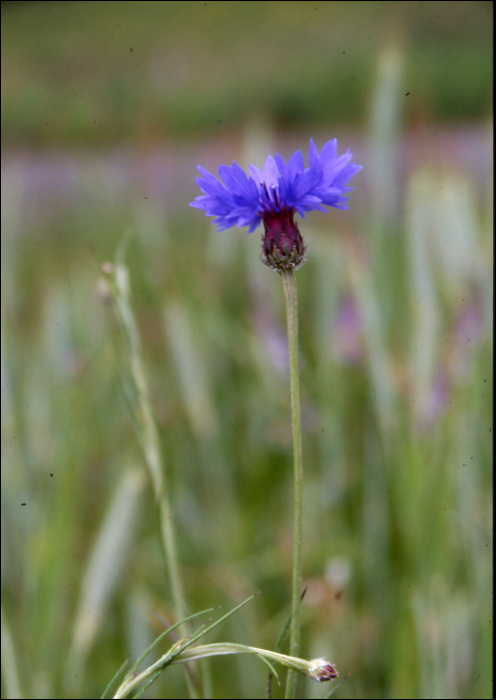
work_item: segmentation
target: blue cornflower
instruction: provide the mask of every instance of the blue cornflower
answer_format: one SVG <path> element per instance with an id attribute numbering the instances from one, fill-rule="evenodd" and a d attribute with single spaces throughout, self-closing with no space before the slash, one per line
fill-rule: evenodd
<path id="1" fill-rule="evenodd" d="M 349 152 L 337 157 L 337 139 L 327 142 L 320 154 L 312 138 L 309 153 L 309 167 L 305 168 L 302 152 L 297 150 L 286 163 L 280 155 L 268 157 L 263 171 L 253 165 L 249 165 L 249 175 L 234 161 L 232 166 L 220 165 L 219 172 L 222 182 L 202 167 L 197 166 L 203 176 L 196 179 L 204 194 L 198 197 L 190 205 L 204 211 L 206 215 L 218 217 L 214 220 L 219 231 L 235 226 L 248 226 L 251 234 L 263 220 L 264 232 L 262 239 L 263 261 L 274 269 L 283 270 L 298 267 L 304 260 L 305 245 L 294 219 L 295 212 L 305 218 L 305 212 L 313 210 L 327 211 L 324 205 L 341 209 L 348 209 L 346 193 L 354 188 L 344 186 L 362 167 L 351 162 L 353 155 Z"/>

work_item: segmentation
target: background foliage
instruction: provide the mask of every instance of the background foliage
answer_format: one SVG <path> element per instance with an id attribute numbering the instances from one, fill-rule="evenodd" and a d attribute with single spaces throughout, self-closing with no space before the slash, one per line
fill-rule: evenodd
<path id="1" fill-rule="evenodd" d="M 491 696 L 492 613 L 491 608 L 492 245 L 491 2 L 230 2 L 2 2 L 2 267 L 2 697 L 97 697 L 130 651 L 136 656 L 163 628 L 158 615 L 173 620 L 151 489 L 128 403 L 133 401 L 125 348 L 100 270 L 128 235 L 127 262 L 153 408 L 172 490 L 181 561 L 190 612 L 221 604 L 226 610 L 258 589 L 263 593 L 209 641 L 231 641 L 272 648 L 287 615 L 290 600 L 292 479 L 288 372 L 281 282 L 259 260 L 259 237 L 236 230 L 219 233 L 188 203 L 197 195 L 196 164 L 215 171 L 219 163 L 263 164 L 268 153 L 284 154 L 338 137 L 341 152 L 349 147 L 365 169 L 355 178 L 349 212 L 314 213 L 301 224 L 309 257 L 299 275 L 305 478 L 303 656 L 325 656 L 351 677 L 338 693 L 343 698 L 483 698 Z M 254 658 L 212 660 L 213 695 L 218 698 L 263 696 L 266 671 Z M 172 668 L 147 693 L 149 697 L 180 697 L 186 693 L 182 668 Z M 302 680 L 300 697 L 324 697 L 328 688 Z"/>

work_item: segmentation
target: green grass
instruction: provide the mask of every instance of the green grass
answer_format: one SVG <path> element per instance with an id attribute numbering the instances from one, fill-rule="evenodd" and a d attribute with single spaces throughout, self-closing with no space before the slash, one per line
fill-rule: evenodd
<path id="1" fill-rule="evenodd" d="M 490 697 L 491 619 L 490 615 L 491 355 L 487 323 L 471 341 L 456 334 L 457 319 L 475 298 L 483 314 L 488 300 L 488 230 L 480 227 L 481 210 L 472 199 L 476 230 L 460 232 L 469 238 L 470 270 L 461 275 L 437 265 L 423 269 L 428 250 L 410 254 L 409 249 L 435 244 L 411 223 L 391 234 L 402 238 L 402 246 L 389 246 L 378 264 L 388 271 L 377 278 L 341 237 L 309 226 L 309 260 L 299 273 L 305 477 L 304 578 L 310 587 L 303 609 L 303 656 L 324 655 L 352 676 L 339 692 L 346 697 Z M 56 696 L 94 696 L 101 691 L 132 648 L 136 654 L 160 628 L 152 612 L 156 606 L 171 618 L 170 595 L 161 552 L 152 488 L 140 485 L 146 474 L 122 385 L 122 341 L 110 307 L 103 307 L 94 291 L 103 254 L 88 255 L 83 213 L 76 205 L 64 222 L 71 245 L 58 238 L 56 227 L 39 242 L 34 235 L 35 219 L 26 218 L 6 231 L 7 264 L 4 301 L 3 478 L 3 601 L 24 697 L 33 697 L 46 687 Z M 284 339 L 284 314 L 279 279 L 258 262 L 258 238 L 231 231 L 223 259 L 209 254 L 208 245 L 219 245 L 221 236 L 190 214 L 187 224 L 170 224 L 167 247 L 159 252 L 138 234 L 129 246 L 128 261 L 152 402 L 171 479 L 179 552 L 190 611 L 220 604 L 229 607 L 254 590 L 263 592 L 248 612 L 227 625 L 219 639 L 271 648 L 286 617 L 290 599 L 292 466 L 288 377 L 275 363 L 253 317 L 262 312 Z M 228 697 L 235 687 L 240 697 L 263 693 L 264 674 L 252 660 L 218 660 L 212 664 L 216 697 Z M 361 354 L 358 364 L 346 364 L 333 349 L 339 339 L 333 331 L 340 294 L 352 293 L 366 320 L 358 338 Z M 114 498 L 126 510 L 126 528 L 115 533 L 120 554 L 90 578 L 89 557 L 104 528 Z M 67 680 L 67 651 L 76 633 L 91 618 L 94 627 L 82 645 L 87 671 Z M 427 404 L 439 365 L 452 385 L 448 400 L 438 416 L 430 418 Z M 108 207 L 100 221 L 104 250 L 120 237 L 119 213 Z M 435 198 L 413 182 L 412 206 L 419 216 L 430 216 Z M 77 612 L 83 584 L 102 592 L 95 612 Z M 171 668 L 160 688 L 166 698 L 182 693 L 182 676 Z M 355 215 L 329 214 L 328 228 L 336 230 Z M 434 329 L 420 306 L 430 287 Z M 444 236 L 442 220 L 453 213 L 439 205 L 437 237 Z M 429 184 L 449 187 L 449 181 L 431 174 Z M 401 293 L 396 297 L 395 277 L 403 277 Z"/>
<path id="2" fill-rule="evenodd" d="M 113 260 L 124 234 L 130 236 L 126 259 L 151 408 L 171 492 L 179 560 L 189 614 L 222 604 L 224 613 L 258 590 L 261 594 L 204 642 L 229 642 L 273 649 L 290 609 L 292 553 L 292 449 L 282 281 L 259 261 L 259 237 L 236 230 L 219 233 L 188 203 L 195 194 L 193 165 L 206 151 L 214 168 L 213 142 L 175 140 L 171 177 L 159 186 L 154 182 L 152 152 L 146 165 L 118 151 L 51 149 L 48 144 L 73 147 L 76 134 L 62 94 L 67 85 L 62 77 L 44 107 L 58 125 L 51 143 L 43 131 L 44 116 L 20 107 L 21 129 L 6 106 L 8 124 L 3 180 L 2 295 L 2 697 L 98 697 L 130 652 L 134 660 L 164 630 L 158 614 L 174 622 L 170 584 L 164 563 L 154 492 L 138 438 L 127 346 L 102 280 L 101 263 Z M 431 153 L 425 130 L 419 129 L 414 162 L 402 162 L 404 82 L 410 56 L 394 50 L 377 65 L 375 54 L 364 61 L 371 81 L 363 103 L 371 122 L 356 122 L 369 147 L 355 159 L 364 165 L 351 196 L 350 211 L 308 216 L 300 227 L 308 245 L 308 260 L 298 273 L 304 477 L 303 583 L 309 586 L 302 607 L 302 657 L 327 657 L 347 679 L 336 698 L 489 698 L 492 694 L 492 326 L 492 192 L 480 153 L 468 163 L 456 149 Z M 65 33 L 68 23 L 83 35 L 98 10 L 90 2 L 52 5 L 59 18 L 42 33 L 30 28 L 26 10 L 9 9 L 22 36 L 19 98 L 40 105 L 36 92 L 57 81 L 47 70 L 80 45 Z M 257 659 L 228 657 L 209 660 L 214 698 L 263 697 L 267 671 Z M 259 162 L 272 138 L 285 139 L 268 113 L 265 128 L 240 115 L 240 138 L 219 144 L 219 161 Z M 130 41 L 134 3 L 124 3 L 125 41 L 111 29 L 115 11 L 107 4 L 94 37 L 96 55 L 114 56 L 118 75 L 125 64 L 114 46 L 151 46 L 146 33 L 137 32 Z M 187 12 L 191 37 L 209 41 L 191 3 L 140 3 L 157 15 L 146 31 L 160 34 L 158 18 L 168 13 L 171 35 L 178 33 Z M 468 5 L 487 14 L 486 3 L 425 3 L 425 7 L 449 5 L 454 12 L 429 34 L 411 30 L 412 42 L 454 41 Z M 272 8 L 269 30 L 285 32 L 305 19 L 301 2 L 294 17 L 285 16 L 282 3 L 246 3 L 245 31 L 260 30 L 260 13 Z M 127 133 L 131 152 L 141 153 L 133 113 L 114 105 L 106 127 L 115 144 Z M 184 669 L 171 666 L 148 692 L 148 697 L 187 697 Z M 85 115 L 99 100 L 93 77 L 73 114 L 82 121 L 81 144 L 96 144 Z M 440 96 L 426 90 L 428 108 L 444 103 L 449 116 L 467 116 L 442 89 Z M 315 3 L 325 12 L 336 12 L 349 31 L 357 17 L 342 3 Z M 300 697 L 324 698 L 330 688 L 299 678 Z M 210 3 L 221 21 L 242 22 L 234 10 L 245 3 L 224 3 L 233 15 L 222 15 L 218 3 Z M 340 149 L 355 148 L 328 117 L 325 133 L 339 138 Z M 45 151 L 18 150 L 20 132 L 33 144 L 41 133 Z M 384 27 L 383 3 L 351 3 L 376 14 L 377 27 Z M 320 118 L 293 137 L 304 150 Z M 36 71 L 31 60 L 43 43 L 44 53 Z M 137 87 L 123 80 L 122 95 Z M 34 2 L 31 13 L 46 11 Z"/>

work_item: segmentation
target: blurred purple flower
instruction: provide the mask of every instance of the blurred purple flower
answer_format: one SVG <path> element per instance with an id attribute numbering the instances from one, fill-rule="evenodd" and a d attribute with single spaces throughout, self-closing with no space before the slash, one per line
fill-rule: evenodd
<path id="1" fill-rule="evenodd" d="M 463 345 L 470 342 L 477 343 L 483 331 L 483 324 L 482 311 L 480 303 L 474 295 L 474 298 L 469 299 L 458 312 L 456 325 L 456 329 L 459 343 Z"/>
<path id="2" fill-rule="evenodd" d="M 456 319 L 456 323 L 451 344 L 450 361 L 450 370 L 454 378 L 463 378 L 469 375 L 474 354 L 481 340 L 484 328 L 483 318 L 483 314 L 480 301 L 475 291 L 468 299 L 464 299 L 457 313 Z"/>
<path id="3" fill-rule="evenodd" d="M 339 301 L 334 323 L 333 336 L 333 349 L 337 360 L 347 364 L 359 364 L 364 357 L 365 351 L 363 336 L 363 325 L 359 309 L 354 297 L 350 294 L 344 294 Z"/>
<path id="4" fill-rule="evenodd" d="M 270 311 L 270 307 L 260 301 L 255 310 L 253 317 L 253 321 L 256 332 L 264 344 L 268 358 L 271 362 L 272 366 L 278 374 L 286 374 L 289 370 L 289 352 L 287 340 L 283 326 L 279 326 L 278 322 L 274 314 Z"/>
<path id="5" fill-rule="evenodd" d="M 426 429 L 435 424 L 436 420 L 440 418 L 449 405 L 452 394 L 458 385 L 463 384 L 469 376 L 475 351 L 481 339 L 483 331 L 483 318 L 481 304 L 475 292 L 468 300 L 464 299 L 457 313 L 455 325 L 446 348 L 445 357 L 443 357 L 435 374 L 420 420 L 420 427 Z"/>
<path id="6" fill-rule="evenodd" d="M 440 366 L 435 375 L 427 400 L 427 404 L 424 410 L 424 414 L 421 419 L 422 427 L 426 428 L 432 425 L 444 412 L 447 409 L 450 402 L 452 388 L 450 379 L 444 367 Z"/>
<path id="7" fill-rule="evenodd" d="M 248 176 L 235 161 L 232 166 L 220 165 L 219 170 L 223 183 L 202 167 L 197 166 L 202 175 L 197 181 L 204 194 L 198 197 L 190 205 L 204 211 L 206 215 L 218 217 L 214 220 L 219 231 L 235 226 L 249 226 L 249 233 L 253 232 L 263 220 L 265 230 L 263 240 L 264 262 L 275 269 L 282 270 L 297 267 L 303 262 L 305 247 L 294 218 L 296 212 L 305 218 L 305 212 L 313 210 L 327 211 L 324 205 L 348 210 L 346 193 L 352 189 L 345 184 L 363 167 L 350 162 L 353 156 L 349 151 L 341 156 L 337 156 L 337 139 L 327 142 L 320 154 L 312 138 L 309 153 L 309 167 L 305 168 L 302 152 L 297 150 L 286 163 L 280 155 L 268 157 L 263 171 L 253 165 L 249 166 Z"/>

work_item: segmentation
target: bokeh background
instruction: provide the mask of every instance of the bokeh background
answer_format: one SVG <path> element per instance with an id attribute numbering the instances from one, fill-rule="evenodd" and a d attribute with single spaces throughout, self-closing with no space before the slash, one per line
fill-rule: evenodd
<path id="1" fill-rule="evenodd" d="M 341 698 L 491 698 L 492 604 L 491 592 L 492 264 L 492 2 L 228 2 L 2 2 L 2 698 L 98 697 L 128 654 L 138 654 L 174 618 L 151 487 L 132 414 L 126 348 L 100 266 L 113 259 L 123 239 L 142 356 L 172 495 L 182 573 L 190 612 L 221 604 L 224 612 L 258 589 L 263 593 L 206 641 L 234 641 L 272 649 L 289 610 L 292 561 L 292 450 L 284 308 L 281 280 L 259 261 L 259 234 L 236 229 L 219 233 L 189 202 L 200 193 L 195 180 L 199 163 L 216 173 L 219 163 L 263 164 L 268 153 L 290 154 L 337 137 L 340 153 L 350 148 L 363 170 L 354 179 L 349 212 L 311 213 L 301 225 L 309 258 L 298 274 L 305 475 L 303 657 L 328 657 L 349 680 L 337 692 Z M 267 669 L 253 657 L 223 657 L 210 662 L 214 698 L 263 697 Z M 147 693 L 147 697 L 187 697 L 183 668 L 173 667 Z M 330 688 L 301 679 L 298 697 L 323 698 Z"/>

